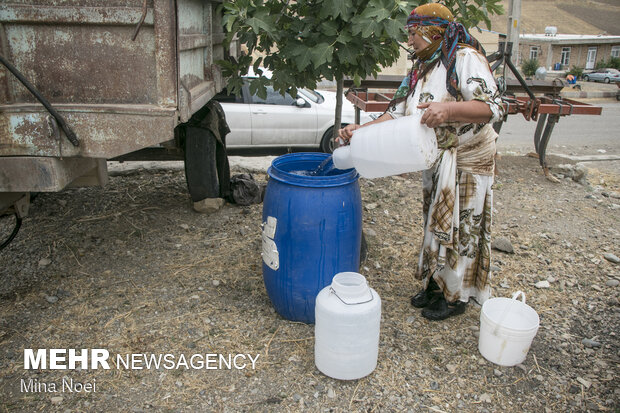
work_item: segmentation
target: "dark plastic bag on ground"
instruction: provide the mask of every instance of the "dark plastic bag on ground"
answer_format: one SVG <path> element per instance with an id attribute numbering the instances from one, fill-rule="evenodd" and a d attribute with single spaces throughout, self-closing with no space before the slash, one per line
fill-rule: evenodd
<path id="1" fill-rule="evenodd" d="M 237 204 L 244 206 L 254 204 L 258 204 L 262 202 L 264 197 L 265 185 L 257 182 L 251 174 L 238 174 L 231 177 L 230 186 L 233 201 Z"/>

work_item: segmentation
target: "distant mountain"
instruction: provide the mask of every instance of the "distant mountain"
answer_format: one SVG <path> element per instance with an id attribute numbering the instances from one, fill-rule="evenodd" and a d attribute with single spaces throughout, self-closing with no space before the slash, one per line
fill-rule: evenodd
<path id="1" fill-rule="evenodd" d="M 620 35 L 620 0 L 522 0 L 521 21 L 521 34 L 543 33 L 546 26 L 557 26 L 559 34 L 586 34 L 595 35 L 599 34 Z M 507 15 L 492 17 L 492 30 L 506 33 Z M 503 0 L 504 7 L 507 13 L 509 0 Z M 483 24 L 481 27 L 486 28 Z"/>

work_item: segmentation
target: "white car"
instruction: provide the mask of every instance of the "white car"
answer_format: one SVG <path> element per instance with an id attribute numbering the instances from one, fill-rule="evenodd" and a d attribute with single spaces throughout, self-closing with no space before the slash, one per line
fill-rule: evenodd
<path id="1" fill-rule="evenodd" d="M 288 94 L 283 96 L 268 85 L 266 99 L 262 99 L 255 95 L 251 95 L 246 81 L 242 89 L 242 96 L 228 95 L 223 91 L 214 98 L 222 104 L 231 133 L 226 136 L 226 147 L 233 149 L 245 149 L 256 148 L 269 149 L 288 148 L 318 150 L 329 153 L 334 149 L 332 133 L 335 122 L 336 93 L 332 91 L 299 89 L 297 99 Z M 354 123 L 355 119 L 354 105 L 343 97 L 342 120 L 343 125 Z M 362 124 L 372 120 L 377 115 L 361 112 L 360 116 Z"/>

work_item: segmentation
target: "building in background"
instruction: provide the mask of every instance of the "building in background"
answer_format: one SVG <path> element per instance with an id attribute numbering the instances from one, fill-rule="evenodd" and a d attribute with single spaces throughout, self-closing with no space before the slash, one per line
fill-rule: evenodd
<path id="1" fill-rule="evenodd" d="M 557 28 L 548 26 L 544 34 L 520 34 L 519 60 L 518 65 L 525 59 L 536 59 L 548 70 L 566 70 L 574 66 L 586 69 L 593 69 L 599 61 L 608 61 L 610 57 L 620 57 L 620 36 L 602 35 L 557 34 Z"/>
<path id="2" fill-rule="evenodd" d="M 548 70 L 566 70 L 576 66 L 582 68 L 594 68 L 598 62 L 620 55 L 620 0 L 590 0 L 586 1 L 566 0 L 543 1 L 539 0 L 520 0 L 520 9 L 519 48 L 513 51 L 513 61 L 519 68 L 525 59 L 534 58 Z M 506 14 L 490 16 L 493 30 L 504 31 L 509 18 L 510 5 L 517 0 L 502 0 Z"/>

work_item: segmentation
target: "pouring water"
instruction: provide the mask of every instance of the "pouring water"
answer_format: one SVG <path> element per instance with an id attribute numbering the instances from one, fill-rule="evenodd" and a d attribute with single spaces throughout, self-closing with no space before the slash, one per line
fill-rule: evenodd
<path id="1" fill-rule="evenodd" d="M 317 168 L 310 172 L 310 176 L 326 176 L 335 169 L 332 156 L 329 156 L 323 161 L 321 163 Z"/>

